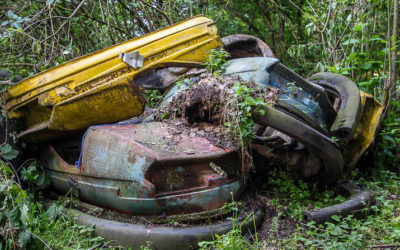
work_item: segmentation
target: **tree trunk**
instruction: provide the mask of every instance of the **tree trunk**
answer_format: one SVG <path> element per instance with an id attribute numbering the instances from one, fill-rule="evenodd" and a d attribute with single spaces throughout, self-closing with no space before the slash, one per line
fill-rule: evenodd
<path id="1" fill-rule="evenodd" d="M 394 47 L 391 58 L 391 71 L 390 73 L 391 83 L 390 90 L 392 94 L 395 90 L 397 80 L 398 72 L 397 68 L 397 63 L 396 63 L 398 59 L 397 52 L 398 31 L 399 27 L 398 28 L 399 22 L 398 18 L 399 12 L 399 0 L 395 0 L 394 3 L 393 17 L 393 21 L 392 38 L 393 38 L 392 43 L 392 47 Z"/>
<path id="2" fill-rule="evenodd" d="M 392 93 L 395 90 L 398 72 L 397 71 L 397 64 L 396 62 L 398 57 L 397 54 L 397 47 L 396 47 L 398 39 L 398 26 L 399 22 L 398 18 L 399 12 L 398 6 L 399 4 L 399 0 L 393 0 L 393 18 L 392 35 L 390 38 L 390 32 L 388 32 L 388 41 L 390 50 L 389 55 L 389 78 L 384 86 L 385 86 L 384 93 L 383 92 L 382 102 L 385 108 L 385 111 L 383 117 L 385 117 L 389 106 Z M 390 5 L 388 9 L 388 14 L 389 22 L 390 23 Z M 389 25 L 388 29 L 390 29 L 390 25 Z"/>

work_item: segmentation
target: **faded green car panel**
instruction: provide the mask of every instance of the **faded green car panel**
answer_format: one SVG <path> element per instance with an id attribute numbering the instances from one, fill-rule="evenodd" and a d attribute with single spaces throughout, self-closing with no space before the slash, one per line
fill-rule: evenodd
<path id="1" fill-rule="evenodd" d="M 71 188 L 78 194 L 80 199 L 91 204 L 120 211 L 137 214 L 172 214 L 197 212 L 221 207 L 224 203 L 240 196 L 242 189 L 242 182 L 240 170 L 240 161 L 238 152 L 228 149 L 219 148 L 206 139 L 196 136 L 190 135 L 167 124 L 154 122 L 134 125 L 111 125 L 91 127 L 84 138 L 82 146 L 81 161 L 79 168 L 64 161 L 54 147 L 49 146 L 42 156 L 42 161 L 50 176 L 55 189 L 62 193 L 66 193 Z"/>

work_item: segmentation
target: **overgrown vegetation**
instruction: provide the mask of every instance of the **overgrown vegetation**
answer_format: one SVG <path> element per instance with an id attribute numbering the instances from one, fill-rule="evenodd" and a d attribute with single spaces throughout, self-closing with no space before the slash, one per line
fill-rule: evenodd
<path id="1" fill-rule="evenodd" d="M 4 162 L 0 162 L 1 166 L 0 171 L 0 200 L 3 200 L 0 204 L 0 235 L 1 239 L 0 248 L 9 249 L 21 248 L 36 249 L 48 248 L 49 249 L 86 249 L 95 246 L 100 247 L 106 244 L 101 237 L 93 237 L 93 228 L 87 228 L 83 226 L 76 225 L 72 225 L 73 216 L 63 213 L 62 209 L 68 201 L 65 200 L 48 206 L 43 203 L 43 195 L 42 191 L 49 185 L 49 178 L 36 160 L 32 162 L 21 170 L 21 180 L 24 182 L 22 186 L 11 168 Z"/>
<path id="2" fill-rule="evenodd" d="M 255 248 L 252 243 L 243 236 L 242 225 L 254 215 L 253 213 L 249 214 L 243 221 L 238 221 L 238 209 L 239 211 L 238 205 L 236 201 L 233 201 L 224 205 L 224 208 L 232 213 L 232 217 L 228 218 L 233 221 L 233 226 L 232 230 L 225 234 L 221 235 L 215 234 L 213 241 L 206 242 L 204 241 L 199 243 L 199 249 L 205 250 L 206 249 L 245 249 L 258 248 L 258 242 L 257 240 Z M 256 228 L 254 226 L 255 230 L 256 232 Z"/>
<path id="3" fill-rule="evenodd" d="M 285 225 L 285 218 L 293 218 L 295 226 L 290 229 L 290 234 L 282 238 L 276 237 L 274 229 L 271 229 L 270 237 L 262 243 L 265 246 L 270 246 L 288 248 L 297 248 L 299 245 L 308 248 L 341 249 L 365 248 L 373 246 L 396 245 L 400 241 L 399 220 L 400 210 L 399 189 L 398 185 L 400 180 L 397 174 L 383 169 L 374 169 L 358 175 L 354 172 L 348 178 L 358 182 L 364 183 L 375 193 L 375 197 L 379 205 L 372 207 L 374 214 L 364 219 L 358 219 L 351 216 L 346 217 L 334 216 L 334 223 L 328 222 L 324 225 L 317 225 L 313 222 L 303 222 L 301 212 L 307 209 L 324 207 L 344 201 L 344 197 L 338 196 L 331 190 L 327 190 L 323 192 L 314 187 L 301 182 L 296 184 L 286 176 L 284 171 L 280 170 L 276 170 L 272 173 L 270 183 L 274 192 L 265 195 L 271 197 L 274 204 L 278 211 L 277 223 Z M 282 194 L 275 198 L 273 198 L 277 193 Z M 279 225 L 275 230 L 280 230 Z"/>
<path id="4" fill-rule="evenodd" d="M 16 249 L 20 248 L 25 249 L 85 249 L 104 246 L 106 242 L 100 237 L 95 237 L 93 234 L 94 229 L 72 224 L 73 216 L 62 210 L 68 199 L 48 206 L 43 202 L 43 196 L 42 191 L 49 183 L 48 177 L 37 162 L 32 163 L 21 171 L 21 179 L 25 181 L 23 187 L 16 179 L 13 171 L 5 162 L 0 162 L 0 177 L 1 181 L 0 186 L 0 249 Z"/>
<path id="5" fill-rule="evenodd" d="M 264 230 L 267 236 L 249 240 L 240 234 L 240 225 L 236 225 L 229 234 L 216 237 L 215 241 L 199 244 L 203 248 L 241 249 L 270 247 L 287 248 L 364 248 L 374 246 L 400 247 L 400 193 L 399 189 L 400 143 L 400 114 L 398 56 L 398 0 L 331 0 L 327 1 L 273 0 L 228 1 L 224 0 L 146 0 L 128 1 L 124 0 L 76 1 L 57 0 L 37 1 L 2 1 L 0 5 L 0 68 L 11 73 L 0 76 L 0 92 L 12 84 L 16 75 L 26 77 L 62 63 L 68 60 L 159 29 L 194 15 L 203 14 L 215 20 L 221 36 L 239 33 L 254 35 L 266 41 L 281 61 L 305 77 L 321 71 L 330 71 L 348 76 L 357 83 L 360 88 L 381 100 L 385 107 L 385 116 L 374 146 L 351 174 L 347 177 L 364 183 L 374 192 L 380 204 L 374 208 L 375 214 L 365 219 L 335 217 L 336 222 L 319 225 L 304 222 L 300 213 L 305 209 L 316 208 L 343 201 L 342 197 L 329 190 L 322 191 L 309 184 L 292 181 L 284 170 L 273 169 L 269 174 L 267 184 L 258 190 L 258 195 L 270 200 L 276 214 L 267 223 L 271 227 Z M 9 133 L 0 144 L 1 159 L 0 164 L 0 249 L 47 247 L 56 249 L 67 248 L 71 249 L 101 247 L 105 245 L 104 240 L 93 236 L 93 229 L 72 225 L 72 218 L 60 210 L 65 204 L 54 205 L 46 209 L 42 199 L 42 190 L 48 183 L 48 179 L 38 163 L 22 164 L 21 170 L 11 162 L 20 154 L 11 146 Z M 262 100 L 252 97 L 253 89 L 238 82 L 232 87 L 241 118 L 224 124 L 245 141 L 250 140 L 253 123 L 250 117 L 252 105 L 263 104 Z M 227 54 L 217 49 L 205 66 L 212 73 L 218 77 Z M 148 103 L 151 107 L 160 101 L 162 92 L 150 90 L 146 95 Z M 2 117 L 3 127 L 7 121 Z M 2 110 L 5 101 L 1 98 Z M 290 233 L 282 235 L 285 230 Z"/>
<path id="6" fill-rule="evenodd" d="M 223 64 L 227 62 L 227 58 L 230 56 L 228 52 L 221 48 L 217 48 L 219 49 L 212 49 L 209 56 L 208 60 L 204 63 L 204 65 L 208 72 L 213 74 L 216 76 L 222 72 L 224 71 Z"/>

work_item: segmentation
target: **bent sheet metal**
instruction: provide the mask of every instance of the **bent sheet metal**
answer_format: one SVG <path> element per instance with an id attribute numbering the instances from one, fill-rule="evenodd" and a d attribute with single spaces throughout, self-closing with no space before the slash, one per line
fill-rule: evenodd
<path id="1" fill-rule="evenodd" d="M 144 109 L 145 102 L 137 85 L 133 79 L 138 76 L 153 68 L 169 66 L 182 66 L 199 67 L 208 57 L 210 50 L 222 45 L 215 26 L 212 20 L 202 16 L 197 16 L 164 29 L 113 46 L 73 60 L 28 78 L 8 89 L 6 95 L 6 107 L 10 118 L 24 118 L 27 128 L 20 136 L 26 139 L 35 134 L 48 130 L 57 131 L 67 131 L 83 129 L 91 125 L 109 123 L 118 121 L 141 114 Z M 35 138 L 31 137 L 31 141 L 39 141 L 46 137 L 45 134 Z"/>
<path id="2" fill-rule="evenodd" d="M 80 199 L 94 205 L 129 213 L 152 215 L 164 213 L 168 214 L 191 213 L 220 208 L 225 203 L 239 198 L 244 187 L 241 176 L 241 162 L 239 153 L 232 149 L 224 149 L 214 145 L 209 140 L 196 136 L 191 136 L 186 132 L 165 123 L 151 122 L 134 125 L 116 125 L 94 126 L 89 128 L 82 145 L 82 161 L 78 168 L 72 163 L 78 159 L 80 140 L 77 140 L 75 154 L 71 154 L 72 145 L 54 144 L 43 150 L 41 160 L 49 175 L 55 189 L 59 192 L 65 194 L 71 187 Z"/>

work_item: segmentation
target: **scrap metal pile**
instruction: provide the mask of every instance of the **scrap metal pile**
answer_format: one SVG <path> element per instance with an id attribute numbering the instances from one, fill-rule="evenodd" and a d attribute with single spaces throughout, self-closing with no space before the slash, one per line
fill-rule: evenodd
<path id="1" fill-rule="evenodd" d="M 306 80 L 279 62 L 267 45 L 259 39 L 246 35 L 234 35 L 220 39 L 212 19 L 199 16 L 138 38 L 133 39 L 73 60 L 23 80 L 8 89 L 6 95 L 6 107 L 9 118 L 24 120 L 25 128 L 17 137 L 41 146 L 40 159 L 51 178 L 53 193 L 65 194 L 72 190 L 82 203 L 129 214 L 161 217 L 185 214 L 204 213 L 221 209 L 224 203 L 241 199 L 251 167 L 262 169 L 277 162 L 283 162 L 292 169 L 293 177 L 318 182 L 323 185 L 333 184 L 342 177 L 344 168 L 352 168 L 373 141 L 382 108 L 373 97 L 359 90 L 354 82 L 343 76 L 330 73 L 319 73 Z M 99 218 L 77 211 L 82 224 L 96 224 L 96 232 L 123 245 L 136 247 L 150 239 L 160 248 L 195 246 L 197 241 L 211 238 L 209 225 L 174 230 L 163 227 L 148 228 L 142 225 L 128 224 Z M 236 105 L 228 105 L 234 94 L 232 87 L 239 81 L 254 89 L 253 95 L 269 105 L 263 105 L 251 116 L 254 122 L 252 146 L 253 162 L 243 159 L 240 146 L 224 126 L 225 122 L 234 120 Z M 212 50 L 222 47 L 231 54 L 224 67 L 225 71 L 218 78 L 201 68 Z M 142 94 L 143 89 L 161 89 L 166 92 L 157 109 L 144 114 L 146 101 Z M 232 227 L 228 222 L 220 222 L 212 226 L 212 233 L 224 233 Z M 257 210 L 249 225 L 262 223 L 262 212 Z"/>

